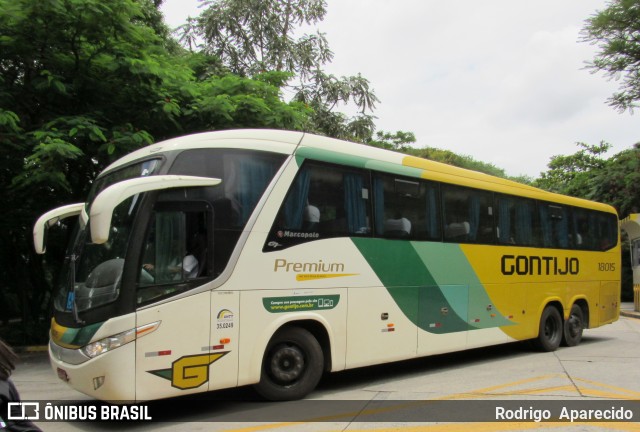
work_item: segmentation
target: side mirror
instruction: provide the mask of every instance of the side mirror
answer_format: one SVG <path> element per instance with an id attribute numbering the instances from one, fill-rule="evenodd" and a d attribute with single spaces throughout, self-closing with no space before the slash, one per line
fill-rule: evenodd
<path id="1" fill-rule="evenodd" d="M 123 181 L 110 186 L 98 194 L 91 206 L 90 213 L 90 222 L 92 242 L 98 244 L 105 243 L 108 239 L 114 209 L 121 203 L 128 198 L 143 192 L 173 188 L 190 187 L 199 187 L 214 186 L 221 183 L 221 179 L 194 176 L 172 175 L 161 175 L 157 176 L 140 177 Z"/>
<path id="2" fill-rule="evenodd" d="M 36 253 L 40 254 L 44 254 L 46 249 L 46 243 L 45 245 L 47 231 L 48 227 L 52 226 L 62 219 L 79 215 L 83 210 L 85 203 L 77 203 L 75 204 L 66 205 L 52 210 L 39 217 L 34 226 L 33 231 L 34 245 Z"/>

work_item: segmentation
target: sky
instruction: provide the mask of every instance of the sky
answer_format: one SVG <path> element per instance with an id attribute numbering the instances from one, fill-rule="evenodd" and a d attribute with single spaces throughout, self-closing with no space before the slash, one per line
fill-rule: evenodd
<path id="1" fill-rule="evenodd" d="M 463 0 L 459 1 L 425 0 L 327 0 L 327 16 L 314 27 L 326 35 L 335 58 L 324 70 L 337 76 L 351 76 L 359 73 L 368 80 L 380 100 L 375 111 L 377 130 L 414 132 L 417 140 L 416 147 L 434 147 L 448 150 L 493 164 L 513 176 L 524 175 L 537 178 L 554 155 L 572 154 L 579 150 L 577 142 L 597 144 L 604 140 L 612 145 L 608 157 L 640 141 L 640 122 L 637 114 L 621 113 L 607 105 L 607 99 L 618 89 L 619 83 L 585 69 L 586 63 L 594 58 L 598 48 L 579 39 L 585 20 L 607 6 L 607 0 Z M 165 0 L 163 7 L 166 23 L 175 28 L 201 11 L 198 0 Z"/>

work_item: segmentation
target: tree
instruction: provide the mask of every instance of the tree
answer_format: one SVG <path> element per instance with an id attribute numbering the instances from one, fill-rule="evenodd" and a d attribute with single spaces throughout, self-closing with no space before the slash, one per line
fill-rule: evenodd
<path id="1" fill-rule="evenodd" d="M 599 145 L 578 144 L 582 149 L 572 155 L 553 156 L 548 166 L 549 170 L 541 174 L 540 178 L 536 180 L 534 185 L 550 191 L 592 200 L 612 205 L 617 209 L 620 217 L 640 211 L 640 143 L 636 144 L 631 148 L 618 153 L 606 159 L 602 156 L 612 146 L 602 141 Z"/>
<path id="2" fill-rule="evenodd" d="M 631 148 L 618 153 L 607 160 L 602 169 L 596 171 L 593 176 L 591 197 L 596 200 L 613 205 L 618 211 L 620 217 L 624 217 L 632 213 L 636 213 L 640 212 L 640 143 L 637 143 Z"/>
<path id="3" fill-rule="evenodd" d="M 236 127 L 261 127 L 302 129 L 311 111 L 300 102 L 283 102 L 281 86 L 291 76 L 284 71 L 256 75 L 254 79 L 227 74 L 210 75 L 205 72 L 217 68 L 219 60 L 203 54 L 189 54 L 167 39 L 165 29 L 152 9 L 157 6 L 148 0 L 46 0 L 0 0 L 0 193 L 7 211 L 1 220 L 0 245 L 0 306 L 11 310 L 0 310 L 4 317 L 20 312 L 26 326 L 45 317 L 57 266 L 56 257 L 64 256 L 61 251 L 50 250 L 44 263 L 32 250 L 31 230 L 35 219 L 46 210 L 67 203 L 83 201 L 96 175 L 115 158 L 154 141 L 200 131 Z"/>
<path id="4" fill-rule="evenodd" d="M 320 22 L 326 14 L 326 0 L 212 0 L 204 3 L 208 6 L 196 20 L 191 19 L 179 29 L 181 42 L 192 49 L 198 39 L 204 40 L 204 52 L 218 56 L 224 65 L 231 71 L 242 76 L 251 76 L 266 71 L 289 72 L 295 77 L 289 84 L 293 94 L 293 100 L 306 104 L 313 109 L 306 130 L 322 133 L 334 137 L 363 142 L 371 138 L 375 128 L 371 114 L 378 100 L 370 86 L 368 80 L 360 75 L 338 77 L 325 73 L 322 67 L 334 58 L 324 34 L 319 32 L 296 37 L 296 32 L 303 26 L 309 26 Z M 353 103 L 358 110 L 352 117 L 336 111 L 337 105 Z"/>
<path id="5" fill-rule="evenodd" d="M 599 50 L 595 58 L 588 66 L 593 72 L 604 72 L 606 76 L 616 79 L 621 79 L 620 91 L 615 93 L 609 100 L 609 104 L 620 111 L 637 109 L 640 95 L 640 0 L 612 0 L 606 8 L 588 19 L 582 33 L 584 40 L 598 46 Z"/>
<path id="6" fill-rule="evenodd" d="M 611 145 L 603 141 L 598 145 L 590 145 L 580 142 L 576 145 L 582 149 L 572 155 L 557 155 L 552 157 L 548 165 L 549 171 L 541 173 L 540 178 L 535 181 L 535 186 L 550 191 L 562 194 L 591 199 L 593 194 L 593 183 L 595 175 L 601 171 L 608 162 L 601 157 L 611 148 Z"/>
<path id="7" fill-rule="evenodd" d="M 326 2 L 321 0 L 214 0 L 205 2 L 208 7 L 204 10 L 199 19 L 198 31 L 205 41 L 205 52 L 216 55 L 235 73 L 246 76 L 250 76 L 269 70 L 295 72 L 305 78 L 316 66 L 325 64 L 333 58 L 324 34 L 320 33 L 294 38 L 296 28 L 304 24 L 310 25 L 322 20 L 326 14 Z"/>
<path id="8" fill-rule="evenodd" d="M 416 140 L 415 135 L 410 132 L 398 131 L 394 133 L 379 131 L 377 131 L 375 137 L 366 141 L 366 144 L 387 149 L 404 152 L 408 152 L 412 144 L 415 144 Z"/>

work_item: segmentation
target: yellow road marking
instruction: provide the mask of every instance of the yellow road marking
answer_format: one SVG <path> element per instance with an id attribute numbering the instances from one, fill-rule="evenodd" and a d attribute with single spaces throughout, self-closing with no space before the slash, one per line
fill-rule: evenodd
<path id="1" fill-rule="evenodd" d="M 350 432 L 455 432 L 467 432 L 472 429 L 475 432 L 481 432 L 516 431 L 538 429 L 552 429 L 571 430 L 578 427 L 580 431 L 585 431 L 585 426 L 594 428 L 594 430 L 640 431 L 640 424 L 628 422 L 598 422 L 588 423 L 546 422 L 542 422 L 538 423 L 532 422 L 497 422 L 493 423 L 464 423 L 432 425 L 401 427 L 392 427 L 357 429 L 349 429 Z"/>
<path id="2" fill-rule="evenodd" d="M 610 385 L 609 384 L 601 383 L 590 380 L 579 378 L 574 379 L 574 381 L 577 381 L 590 384 L 609 389 L 617 391 L 619 393 L 609 393 L 616 396 L 612 398 L 617 398 L 637 400 L 640 399 L 640 392 L 635 391 Z"/>
<path id="3" fill-rule="evenodd" d="M 614 386 L 590 380 L 578 378 L 573 379 L 574 385 L 528 388 L 509 391 L 497 391 L 554 378 L 569 378 L 564 374 L 550 374 L 520 380 L 470 391 L 448 395 L 428 400 L 400 402 L 390 407 L 363 410 L 358 412 L 343 413 L 334 415 L 309 419 L 305 421 L 272 423 L 230 430 L 226 432 L 253 432 L 287 427 L 317 422 L 336 421 L 353 418 L 359 416 L 386 413 L 423 405 L 431 401 L 462 400 L 508 396 L 527 395 L 558 391 L 565 391 L 574 392 L 578 395 L 585 395 L 611 399 L 640 400 L 640 392 Z M 592 427 L 600 429 L 627 431 L 640 431 L 640 423 L 632 422 L 542 422 L 538 423 L 533 422 L 487 422 L 431 425 L 385 428 L 368 428 L 361 431 L 388 431 L 417 432 L 421 431 L 436 432 L 466 432 L 471 428 L 475 431 L 481 432 L 500 431 L 514 431 L 530 429 L 553 428 Z M 577 382 L 616 391 L 605 391 L 584 386 L 578 386 Z M 376 401 L 363 401 L 364 404 Z"/>

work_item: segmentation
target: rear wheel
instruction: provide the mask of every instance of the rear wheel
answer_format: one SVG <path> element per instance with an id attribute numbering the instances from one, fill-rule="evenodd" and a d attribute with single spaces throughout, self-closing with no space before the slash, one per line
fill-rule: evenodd
<path id="1" fill-rule="evenodd" d="M 584 313 L 580 305 L 574 304 L 571 309 L 570 315 L 568 319 L 564 324 L 563 346 L 575 346 L 580 343 L 585 325 L 584 318 Z"/>
<path id="2" fill-rule="evenodd" d="M 289 327 L 277 332 L 267 346 L 263 362 L 260 381 L 255 387 L 258 393 L 266 399 L 276 401 L 301 399 L 313 390 L 318 383 L 322 375 L 324 367 L 324 359 L 322 349 L 315 337 L 305 329 L 294 327 Z"/>
<path id="3" fill-rule="evenodd" d="M 562 317 L 558 309 L 552 306 L 547 306 L 543 311 L 540 321 L 539 328 L 539 335 L 533 342 L 535 347 L 543 351 L 555 351 L 559 346 L 563 338 L 564 330 Z"/>

